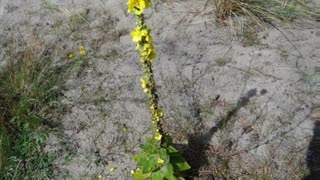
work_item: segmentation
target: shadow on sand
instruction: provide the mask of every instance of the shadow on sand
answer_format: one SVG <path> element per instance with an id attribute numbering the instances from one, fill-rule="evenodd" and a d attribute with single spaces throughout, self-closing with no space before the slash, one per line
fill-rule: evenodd
<path id="1" fill-rule="evenodd" d="M 309 170 L 310 174 L 302 179 L 307 180 L 320 180 L 320 119 L 317 120 L 315 119 L 316 120 L 314 126 L 313 132 L 313 136 L 309 145 L 307 155 L 306 162 L 307 160 L 307 166 Z"/>
<path id="2" fill-rule="evenodd" d="M 186 179 L 193 179 L 193 177 L 199 177 L 199 171 L 201 167 L 208 164 L 208 160 L 206 155 L 206 151 L 209 150 L 209 143 L 211 139 L 217 131 L 224 128 L 225 126 L 240 109 L 245 106 L 249 103 L 251 98 L 257 95 L 257 90 L 255 89 L 250 89 L 244 96 L 239 99 L 235 107 L 228 112 L 226 116 L 221 119 L 216 125 L 211 128 L 208 132 L 204 133 L 198 133 L 192 134 L 188 136 L 188 146 L 184 148 L 185 150 L 183 154 L 183 155 L 192 168 L 192 172 L 190 172 L 190 177 Z M 207 175 L 210 176 L 205 178 L 207 179 L 214 179 L 212 175 Z"/>

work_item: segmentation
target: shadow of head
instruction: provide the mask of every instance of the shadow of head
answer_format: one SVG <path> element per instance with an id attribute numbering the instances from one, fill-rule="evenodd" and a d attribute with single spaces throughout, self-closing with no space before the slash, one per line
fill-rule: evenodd
<path id="1" fill-rule="evenodd" d="M 307 163 L 307 166 L 309 170 L 310 174 L 302 179 L 307 180 L 320 180 L 320 116 L 318 120 L 317 118 L 314 124 L 313 135 L 313 136 L 309 145 L 309 146 L 306 159 Z"/>

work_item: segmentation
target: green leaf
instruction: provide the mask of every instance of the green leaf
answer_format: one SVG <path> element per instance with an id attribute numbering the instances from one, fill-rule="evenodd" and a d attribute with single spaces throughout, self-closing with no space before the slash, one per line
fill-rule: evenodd
<path id="1" fill-rule="evenodd" d="M 157 171 L 152 173 L 151 176 L 151 180 L 163 180 L 165 176 L 165 174 L 160 170 Z"/>
<path id="2" fill-rule="evenodd" d="M 149 143 L 144 144 L 139 147 L 145 151 L 143 152 L 149 153 L 147 154 L 152 154 L 155 150 L 155 146 L 149 142 Z"/>
<path id="3" fill-rule="evenodd" d="M 144 153 L 139 153 L 141 154 L 136 154 L 133 158 L 136 162 L 137 160 L 138 165 L 141 166 L 143 165 L 147 158 L 147 155 Z"/>
<path id="4" fill-rule="evenodd" d="M 179 151 L 172 146 L 168 146 L 167 149 L 169 153 L 179 153 Z"/>
<path id="5" fill-rule="evenodd" d="M 150 178 L 151 173 L 148 173 L 144 174 L 141 169 L 137 170 L 136 170 L 133 176 L 134 176 L 134 180 L 145 180 L 149 178 Z"/>
<path id="6" fill-rule="evenodd" d="M 175 170 L 178 170 L 178 172 L 181 172 L 191 169 L 190 165 L 187 163 L 180 153 L 173 153 L 175 154 L 170 154 L 170 160 Z"/>
<path id="7" fill-rule="evenodd" d="M 164 169 L 166 179 L 171 180 L 176 180 L 178 179 L 174 176 L 174 172 L 172 164 L 168 164 L 161 169 Z"/>
<path id="8" fill-rule="evenodd" d="M 165 142 L 162 143 L 162 144 L 163 147 L 167 147 L 171 145 L 173 142 L 173 138 L 170 136 L 165 136 Z"/>
<path id="9" fill-rule="evenodd" d="M 154 165 L 154 163 L 148 159 L 142 164 L 142 169 L 144 173 L 151 172 L 151 170 Z"/>
<path id="10" fill-rule="evenodd" d="M 159 155 L 158 154 L 154 154 L 149 156 L 148 156 L 142 166 L 143 173 L 151 172 L 158 168 L 159 167 L 157 161 L 159 157 Z"/>
<path id="11" fill-rule="evenodd" d="M 176 171 L 181 172 L 191 169 L 190 165 L 188 164 L 182 156 L 182 154 L 176 149 L 172 146 L 168 146 L 167 149 L 169 153 L 170 158 L 170 162 L 171 162 L 175 170 L 178 170 Z"/>
<path id="12" fill-rule="evenodd" d="M 8 134 L 5 128 L 1 127 L 0 128 L 0 169 L 1 171 L 4 166 L 6 161 L 6 159 L 9 153 L 10 147 L 10 143 L 9 139 Z"/>
<path id="13" fill-rule="evenodd" d="M 169 160 L 169 156 L 168 153 L 166 149 L 162 148 L 163 149 L 160 149 L 158 153 L 161 159 L 165 161 L 166 162 L 170 161 Z"/>

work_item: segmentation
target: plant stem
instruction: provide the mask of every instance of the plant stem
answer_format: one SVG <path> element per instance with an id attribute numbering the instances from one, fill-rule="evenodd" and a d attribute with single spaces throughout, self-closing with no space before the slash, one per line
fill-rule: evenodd
<path id="1" fill-rule="evenodd" d="M 163 131 L 161 123 L 162 115 L 160 117 L 156 115 L 160 112 L 162 113 L 162 110 L 158 107 L 159 97 L 156 91 L 156 85 L 152 68 L 152 61 L 151 61 L 146 58 L 142 56 L 140 56 L 140 62 L 142 66 L 144 75 L 143 78 L 148 82 L 148 86 L 147 87 L 148 91 L 144 92 L 147 94 L 148 100 L 149 109 L 151 116 L 153 128 L 153 135 L 154 137 L 157 133 L 158 134 L 164 135 L 164 131 Z M 137 15 L 137 20 L 136 24 L 138 28 L 139 27 L 146 28 L 147 27 L 144 21 L 144 17 L 142 13 L 141 15 Z M 146 42 L 147 43 L 144 39 L 141 43 L 142 48 Z M 161 139 L 161 145 L 164 140 L 164 138 Z"/>

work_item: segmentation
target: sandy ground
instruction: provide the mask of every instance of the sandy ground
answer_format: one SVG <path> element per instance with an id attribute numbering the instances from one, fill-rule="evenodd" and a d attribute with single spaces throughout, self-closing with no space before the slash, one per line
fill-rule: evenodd
<path id="1" fill-rule="evenodd" d="M 282 27 L 250 32 L 249 37 L 243 33 L 236 33 L 229 27 L 218 25 L 212 21 L 211 4 L 205 6 L 206 0 L 187 1 L 157 3 L 154 13 L 148 10 L 146 14 L 148 25 L 153 28 L 154 43 L 159 55 L 154 64 L 155 75 L 161 99 L 160 104 L 165 113 L 164 123 L 167 131 L 171 133 L 192 165 L 199 169 L 201 178 L 208 177 L 213 173 L 227 178 L 236 177 L 240 178 L 297 179 L 307 171 L 307 151 L 313 135 L 314 121 L 311 117 L 320 103 L 320 28 L 299 26 L 288 28 Z M 0 63 L 4 66 L 9 42 L 14 42 L 17 48 L 13 50 L 19 53 L 20 42 L 40 42 L 54 53 L 55 61 L 62 64 L 69 60 L 67 56 L 69 52 L 78 52 L 78 45 L 84 45 L 89 53 L 84 57 L 85 65 L 80 69 L 76 67 L 62 89 L 61 101 L 64 111 L 51 119 L 59 124 L 50 134 L 48 150 L 57 152 L 59 158 L 55 161 L 56 179 L 91 179 L 101 175 L 106 179 L 131 179 L 130 170 L 136 167 L 135 162 L 131 160 L 132 155 L 139 151 L 139 146 L 149 134 L 150 126 L 145 97 L 140 88 L 139 79 L 142 73 L 129 33 L 134 26 L 134 17 L 126 13 L 126 0 L 92 0 L 52 1 L 48 3 L 38 0 L 0 0 Z M 320 25 L 319 21 L 313 24 Z"/>

